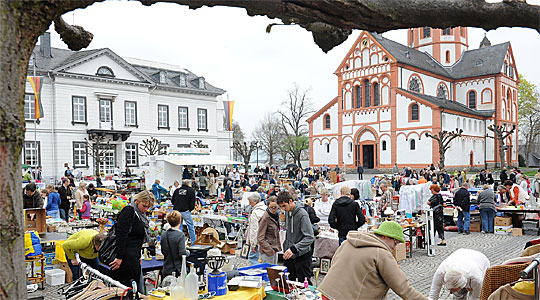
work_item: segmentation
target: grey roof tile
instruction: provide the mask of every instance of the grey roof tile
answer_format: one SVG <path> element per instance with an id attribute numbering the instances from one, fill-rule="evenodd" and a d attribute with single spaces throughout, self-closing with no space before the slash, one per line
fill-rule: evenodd
<path id="1" fill-rule="evenodd" d="M 469 50 L 464 52 L 460 60 L 451 66 L 445 67 L 428 54 L 406 46 L 386 38 L 379 34 L 370 32 L 371 36 L 396 58 L 398 62 L 453 79 L 459 79 L 500 73 L 503 65 L 505 56 L 508 50 L 509 42 L 477 49 Z"/>
<path id="2" fill-rule="evenodd" d="M 440 98 L 428 95 L 418 93 L 407 90 L 401 88 L 397 88 L 397 90 L 406 92 L 411 94 L 428 102 L 443 108 L 459 112 L 466 113 L 474 115 L 481 117 L 490 117 L 494 115 L 495 110 L 477 110 L 471 109 L 465 105 L 456 101 L 445 99 Z"/>

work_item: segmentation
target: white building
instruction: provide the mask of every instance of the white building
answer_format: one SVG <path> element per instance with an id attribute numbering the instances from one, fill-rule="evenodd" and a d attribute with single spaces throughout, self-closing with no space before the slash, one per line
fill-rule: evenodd
<path id="1" fill-rule="evenodd" d="M 93 158 L 86 152 L 85 139 L 92 134 L 105 135 L 112 145 L 99 169 L 109 175 L 117 165 L 122 171 L 127 167 L 139 171 L 147 159 L 139 149 L 142 141 L 154 137 L 163 143 L 164 150 L 188 147 L 195 140 L 201 140 L 213 154 L 229 156 L 229 139 L 233 135 L 224 129 L 222 95 L 225 91 L 210 84 L 187 69 L 172 65 L 122 57 L 107 48 L 74 52 L 50 47 L 50 35 L 46 33 L 34 50 L 28 72 L 31 77 L 34 73 L 34 62 L 36 75 L 45 78 L 41 93 L 44 115 L 35 129 L 33 88 L 26 82 L 25 108 L 26 130 L 22 161 L 34 167 L 39 165 L 43 167 L 43 175 L 46 181 L 58 179 L 63 175 L 65 163 L 82 171 L 84 175 L 92 175 L 94 171 Z"/>
<path id="2" fill-rule="evenodd" d="M 310 165 L 315 166 L 327 165 L 354 168 L 360 164 L 365 168 L 391 168 L 397 163 L 399 167 L 408 166 L 416 168 L 439 163 L 438 143 L 425 135 L 426 132 L 436 135 L 442 130 L 452 131 L 457 128 L 463 130 L 462 136 L 453 140 L 445 156 L 445 166 L 458 168 L 492 166 L 499 163 L 498 146 L 494 139 L 488 138 L 486 134 L 494 135 L 487 128 L 490 124 L 517 126 L 518 106 L 518 75 L 510 43 L 492 45 L 485 37 L 478 49 L 468 50 L 468 36 L 466 27 L 438 29 L 423 27 L 408 30 L 408 46 L 402 45 L 374 33 L 363 31 L 337 68 L 338 96 L 309 118 Z M 505 140 L 508 149 L 505 154 L 506 162 L 515 165 L 518 159 L 517 130 Z"/>

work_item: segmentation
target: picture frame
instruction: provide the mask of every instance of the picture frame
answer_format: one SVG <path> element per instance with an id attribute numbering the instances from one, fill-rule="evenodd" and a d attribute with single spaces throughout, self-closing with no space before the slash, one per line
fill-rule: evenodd
<path id="1" fill-rule="evenodd" d="M 331 261 L 330 259 L 322 258 L 320 261 L 320 273 L 323 274 L 327 274 L 330 268 Z"/>
<path id="2" fill-rule="evenodd" d="M 242 247 L 242 249 L 240 255 L 241 258 L 247 259 L 249 254 L 250 248 L 248 244 L 246 242 Z"/>

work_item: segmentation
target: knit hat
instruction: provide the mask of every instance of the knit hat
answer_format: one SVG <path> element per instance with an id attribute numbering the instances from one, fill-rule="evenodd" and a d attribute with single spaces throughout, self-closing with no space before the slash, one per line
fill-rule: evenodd
<path id="1" fill-rule="evenodd" d="M 403 236 L 403 230 L 402 228 L 397 222 L 393 221 L 384 221 L 378 228 L 373 231 L 376 234 L 389 237 L 394 239 L 402 243 L 404 243 L 405 242 Z"/>

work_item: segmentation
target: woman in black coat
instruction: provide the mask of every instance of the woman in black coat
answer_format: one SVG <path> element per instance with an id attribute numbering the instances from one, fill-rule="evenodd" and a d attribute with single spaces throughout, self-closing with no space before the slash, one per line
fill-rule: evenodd
<path id="1" fill-rule="evenodd" d="M 116 231 L 116 258 L 110 265 L 112 272 L 112 278 L 127 286 L 131 286 L 131 280 L 137 281 L 138 289 L 142 292 L 142 279 L 140 259 L 141 255 L 142 245 L 147 238 L 149 229 L 149 222 L 146 216 L 148 209 L 154 205 L 155 201 L 154 195 L 150 191 L 146 190 L 136 195 L 132 204 L 123 208 L 120 212 L 117 218 Z"/>
<path id="2" fill-rule="evenodd" d="M 439 193 L 441 189 L 438 185 L 434 184 L 430 186 L 430 190 L 432 194 L 431 198 L 429 199 L 427 203 L 433 210 L 434 214 L 433 219 L 434 217 L 434 226 L 436 231 L 441 239 L 441 243 L 437 244 L 440 246 L 446 246 L 444 235 L 444 224 L 443 205 L 444 201 L 442 197 Z"/>

